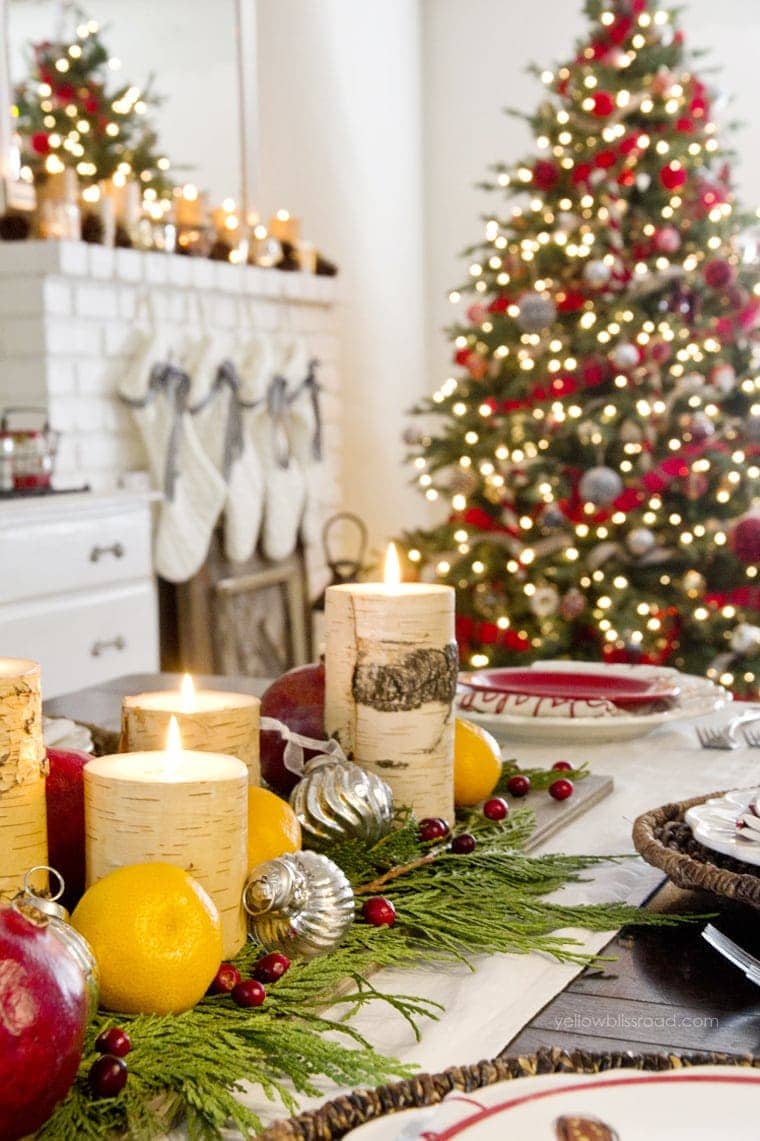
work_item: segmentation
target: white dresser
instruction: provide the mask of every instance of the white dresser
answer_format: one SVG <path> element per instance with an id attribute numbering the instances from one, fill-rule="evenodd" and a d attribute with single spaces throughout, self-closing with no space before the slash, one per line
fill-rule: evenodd
<path id="1" fill-rule="evenodd" d="M 149 495 L 123 492 L 105 495 L 89 493 L 0 501 L 0 656 L 21 656 L 41 662 L 44 697 L 52 697 L 126 673 L 156 671 L 160 665 L 156 591 L 151 562 L 151 515 Z"/>

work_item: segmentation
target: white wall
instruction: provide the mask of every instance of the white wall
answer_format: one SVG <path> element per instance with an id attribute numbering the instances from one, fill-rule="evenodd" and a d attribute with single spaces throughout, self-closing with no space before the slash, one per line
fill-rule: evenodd
<path id="1" fill-rule="evenodd" d="M 401 438 L 405 409 L 428 388 L 424 351 L 425 338 L 421 105 L 419 5 L 414 0 L 259 0 L 259 58 L 261 142 L 259 200 L 264 214 L 281 206 L 305 219 L 305 234 L 340 265 L 343 312 L 345 423 L 344 483 L 346 506 L 367 519 L 373 542 L 380 543 L 406 523 L 418 521 L 422 504 L 409 486 Z"/>
<path id="2" fill-rule="evenodd" d="M 494 160 L 512 161 L 531 145 L 527 125 L 503 115 L 500 109 L 509 105 L 531 112 L 541 99 L 542 84 L 525 73 L 525 65 L 532 60 L 545 67 L 571 56 L 574 40 L 588 26 L 579 0 L 422 0 L 423 14 L 427 272 L 428 304 L 426 316 L 429 388 L 436 387 L 451 369 L 451 349 L 441 329 L 457 311 L 446 301 L 447 292 L 465 279 L 466 263 L 457 255 L 479 237 L 479 216 L 499 199 L 473 187 Z M 680 17 L 688 45 L 713 49 L 705 66 L 718 65 L 722 73 L 706 78 L 737 98 L 723 116 L 744 120 L 748 125 L 738 137 L 738 181 L 747 208 L 760 204 L 760 118 L 757 95 L 758 63 L 760 56 L 760 9 L 754 0 L 691 0 Z"/>

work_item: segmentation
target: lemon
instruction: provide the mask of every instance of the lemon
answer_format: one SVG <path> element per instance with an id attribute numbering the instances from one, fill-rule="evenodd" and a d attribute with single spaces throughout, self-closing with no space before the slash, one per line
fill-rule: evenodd
<path id="1" fill-rule="evenodd" d="M 71 917 L 72 925 L 89 941 L 100 970 L 100 1004 L 107 1009 L 125 1013 L 178 1013 L 194 1006 L 204 995 L 222 960 L 222 934 L 218 910 L 203 888 L 181 868 L 160 862 L 131 865 L 115 870 L 88 888 Z"/>
<path id="2" fill-rule="evenodd" d="M 502 764 L 500 748 L 494 737 L 486 730 L 466 719 L 456 718 L 455 725 L 454 771 L 454 803 L 459 806 L 473 806 L 489 796 L 493 791 L 501 774 Z"/>
<path id="3" fill-rule="evenodd" d="M 250 787 L 248 803 L 248 856 L 249 870 L 259 864 L 287 853 L 298 851 L 302 845 L 301 827 L 297 817 L 290 805 L 272 792 L 261 787 Z"/>

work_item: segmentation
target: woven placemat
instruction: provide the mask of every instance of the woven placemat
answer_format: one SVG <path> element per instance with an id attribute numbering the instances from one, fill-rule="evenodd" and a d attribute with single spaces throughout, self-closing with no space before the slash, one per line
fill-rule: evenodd
<path id="1" fill-rule="evenodd" d="M 685 889 L 706 891 L 731 900 L 760 908 L 760 869 L 748 864 L 710 850 L 696 841 L 684 818 L 687 810 L 712 798 L 724 796 L 724 792 L 716 792 L 690 800 L 662 806 L 639 816 L 633 825 L 633 842 L 637 850 L 647 862 L 663 870 L 674 883 Z"/>
<path id="2" fill-rule="evenodd" d="M 470 1092 L 503 1081 L 542 1074 L 563 1073 L 593 1074 L 612 1070 L 631 1069 L 646 1071 L 665 1071 L 700 1065 L 738 1065 L 760 1068 L 760 1057 L 710 1053 L 676 1054 L 592 1053 L 581 1051 L 565 1051 L 554 1048 L 523 1056 L 502 1056 L 470 1066 L 453 1067 L 437 1075 L 421 1074 L 412 1079 L 368 1090 L 358 1090 L 330 1101 L 320 1108 L 271 1125 L 260 1137 L 260 1141 L 335 1141 L 368 1121 L 402 1110 L 438 1104 L 450 1091 Z"/>

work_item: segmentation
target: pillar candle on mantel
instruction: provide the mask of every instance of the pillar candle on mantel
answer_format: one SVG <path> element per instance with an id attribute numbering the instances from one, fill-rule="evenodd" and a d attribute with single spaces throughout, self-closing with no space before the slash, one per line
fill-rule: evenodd
<path id="1" fill-rule="evenodd" d="M 176 716 L 184 744 L 187 749 L 229 754 L 239 758 L 247 765 L 250 785 L 260 785 L 259 742 L 260 700 L 252 695 L 221 691 L 196 689 L 189 675 L 185 675 L 180 690 L 152 692 L 125 697 L 122 702 L 122 723 L 120 749 L 126 751 L 161 749 L 166 739 L 170 716 Z"/>
<path id="2" fill-rule="evenodd" d="M 242 896 L 247 875 L 247 768 L 241 760 L 230 756 L 183 749 L 175 718 L 171 720 L 166 750 L 116 754 L 91 760 L 84 768 L 86 878 L 88 886 L 121 866 L 149 862 L 166 862 L 184 869 L 204 887 L 220 913 L 225 959 L 236 954 L 246 941 L 246 924 Z"/>
<path id="3" fill-rule="evenodd" d="M 377 773 L 391 786 L 396 806 L 411 806 L 418 818 L 434 816 L 453 821 L 453 764 L 454 730 L 453 699 L 455 694 L 458 656 L 454 635 L 455 593 L 450 586 L 401 582 L 397 554 L 392 544 L 387 555 L 385 583 L 341 584 L 327 588 L 325 604 L 326 683 L 325 728 L 360 766 Z"/>
<path id="4" fill-rule="evenodd" d="M 42 732 L 41 682 L 39 665 L 30 659 L 0 658 L 0 897 L 16 894 L 22 886 L 25 874 L 32 866 L 47 865 L 47 845 L 45 779 L 47 764 Z"/>

